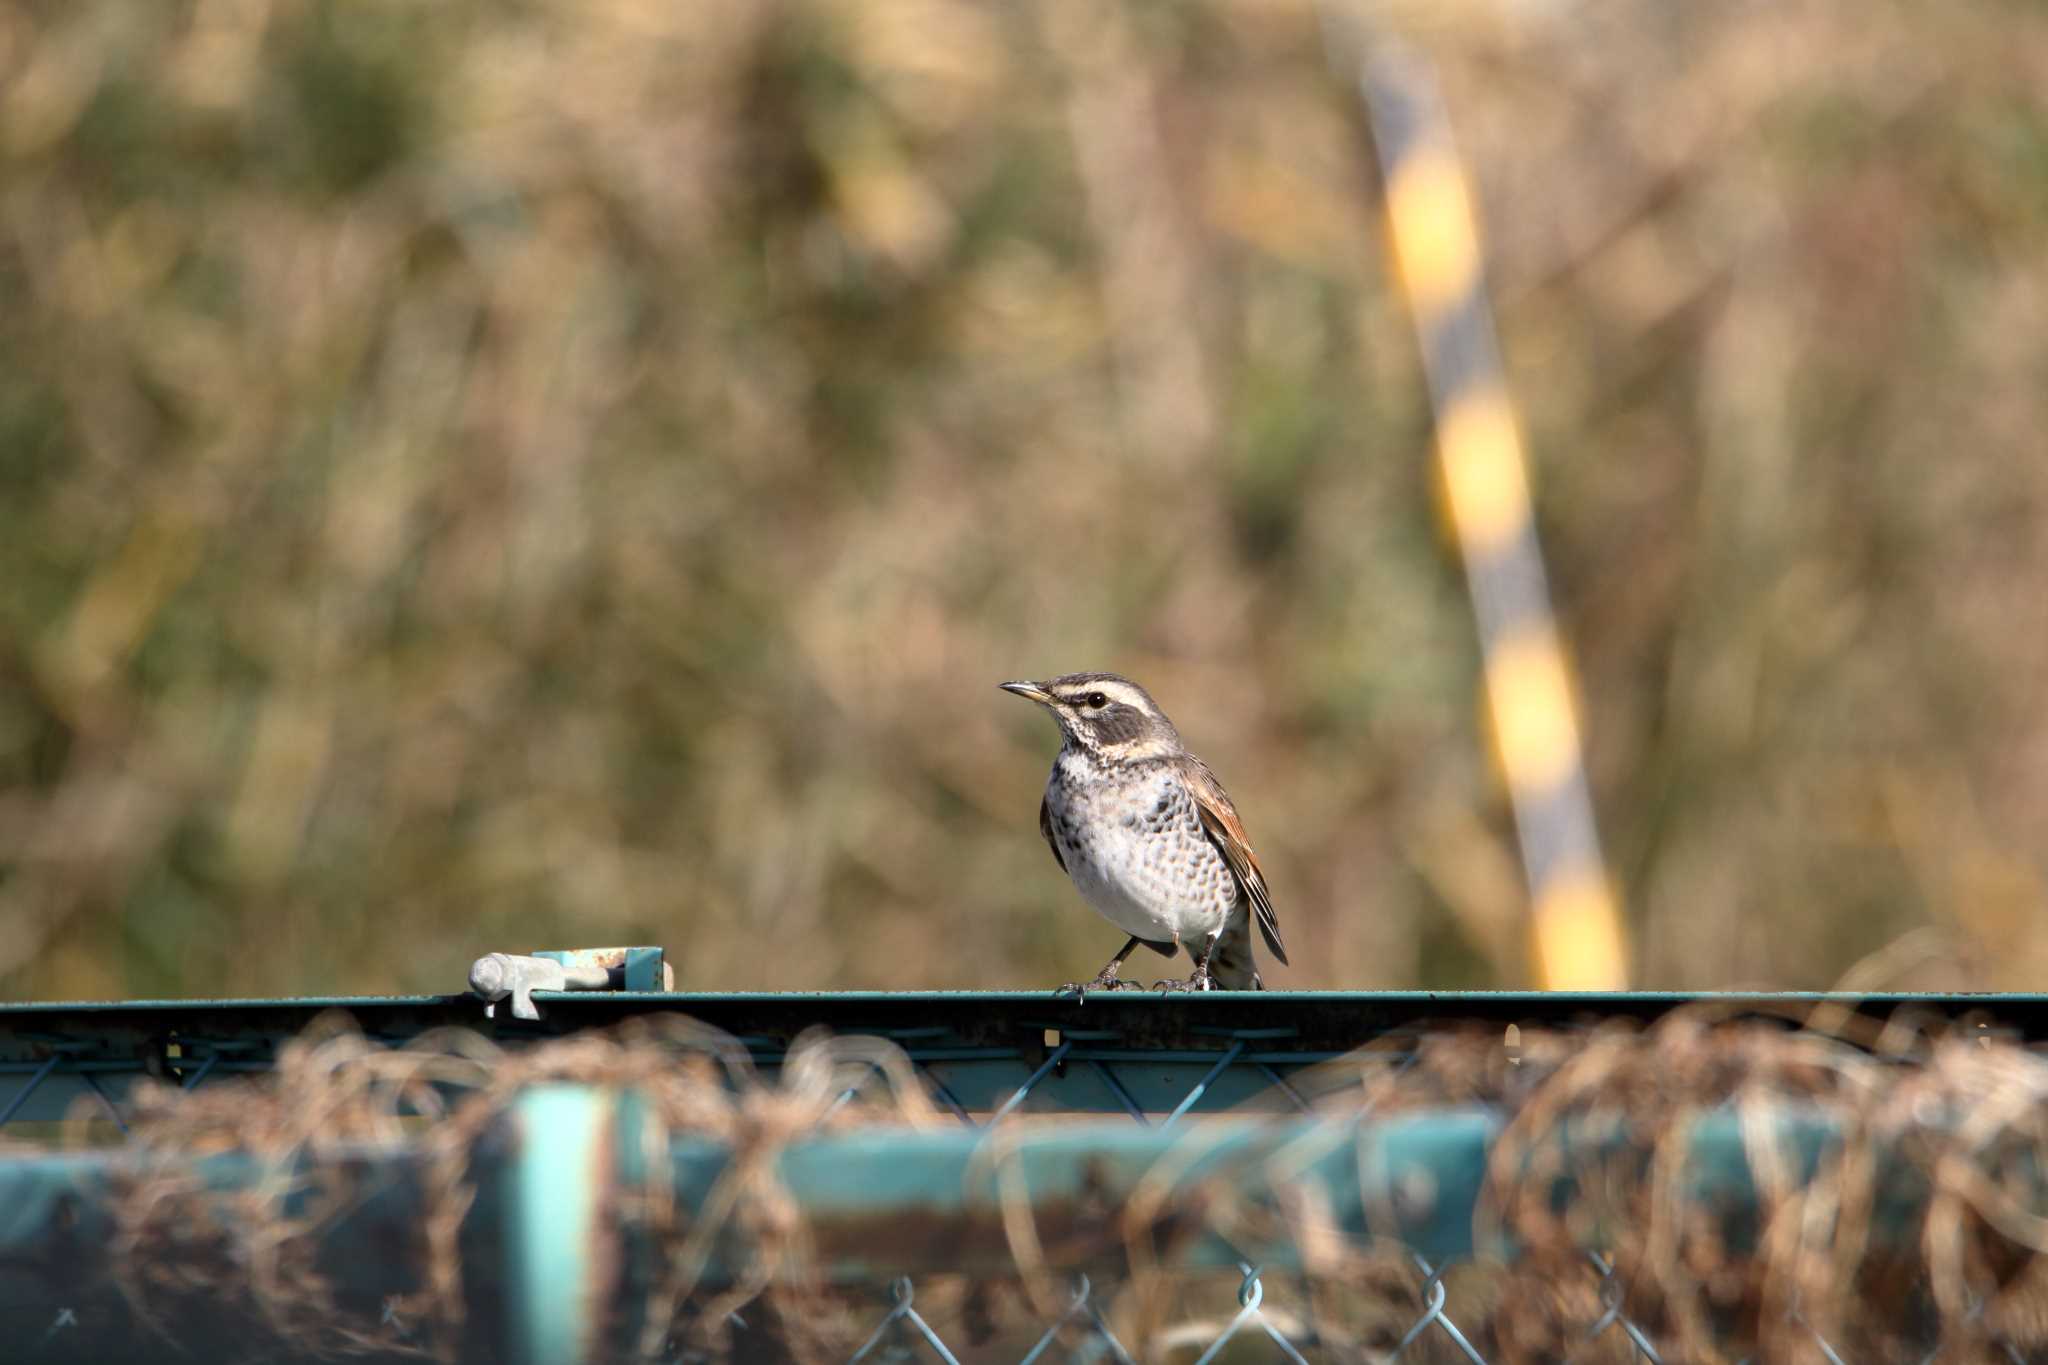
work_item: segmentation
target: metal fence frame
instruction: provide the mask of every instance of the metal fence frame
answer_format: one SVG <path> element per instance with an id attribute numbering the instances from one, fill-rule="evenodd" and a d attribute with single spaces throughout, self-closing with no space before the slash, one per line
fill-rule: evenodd
<path id="1" fill-rule="evenodd" d="M 331 1010 L 346 1011 L 371 1038 L 401 1045 L 436 1027 L 466 1026 L 510 1048 L 652 1013 L 680 1013 L 730 1033 L 770 1075 L 806 1029 L 890 1037 L 906 1052 L 936 1104 L 961 1120 L 957 1132 L 873 1131 L 801 1141 L 781 1153 L 780 1178 L 806 1216 L 838 1231 L 819 1245 L 826 1279 L 872 1290 L 876 1327 L 854 1359 L 959 1357 L 916 1303 L 919 1274 L 1008 1268 L 1011 1251 L 987 1165 L 990 1129 L 1012 1113 L 1074 1115 L 1003 1145 L 1037 1216 L 1056 1221 L 1085 1182 L 1096 1205 L 1123 1197 L 1183 1135 L 1189 1116 L 1264 1110 L 1260 1121 L 1206 1120 L 1203 1161 L 1259 1170 L 1262 1156 L 1315 1130 L 1300 1083 L 1307 1068 L 1370 1044 L 1394 1053 L 1441 1025 L 1558 1029 L 1623 1017 L 1647 1024 L 1682 1006 L 1782 1020 L 1919 1012 L 2024 1044 L 2048 1041 L 2048 996 L 1613 995 L 1269 992 L 1166 997 L 1132 990 L 1075 1001 L 1034 993 L 764 995 L 542 994 L 539 1022 L 486 1017 L 473 997 L 0 1005 L 0 1136 L 51 1134 L 43 1126 L 81 1108 L 125 1127 L 127 1089 L 144 1075 L 192 1088 L 270 1067 L 279 1045 Z M 478 1358 L 578 1362 L 601 1333 L 589 1316 L 590 1247 L 612 1232 L 587 1174 L 601 1167 L 626 1180 L 635 1154 L 617 1139 L 625 1098 L 575 1086 L 548 1086 L 521 1098 L 501 1175 L 478 1200 L 494 1258 L 496 1321 L 477 1324 Z M 154 1349 L 105 1288 L 106 1188 L 120 1155 L 20 1149 L 0 1155 L 0 1332 L 26 1360 L 90 1359 Z M 1394 1356 L 1422 1342 L 1457 1359 L 1481 1360 L 1445 1291 L 1445 1269 L 1473 1252 L 1473 1213 L 1499 1116 L 1454 1110 L 1375 1121 L 1317 1175 L 1350 1231 L 1399 1240 L 1413 1253 L 1423 1303 Z M 1264 1279 L 1291 1270 L 1286 1245 L 1240 1247 L 1201 1235 L 1180 1250 L 1185 1266 L 1237 1271 L 1238 1303 L 1199 1359 L 1209 1362 L 1251 1332 L 1286 1360 L 1315 1353 L 1263 1313 Z M 1095 1259 L 1076 1251 L 1058 1269 L 1074 1277 L 1071 1303 L 1023 1360 L 1056 1359 L 1055 1347 L 1090 1358 L 1127 1359 L 1090 1284 L 1115 1250 L 1105 1229 Z M 1591 1330 L 1625 1338 L 1640 1360 L 1671 1359 L 1626 1313 L 1610 1266 L 1589 1248 L 1585 1269 L 1606 1309 Z M 1725 1120 L 1701 1125 L 1693 1144 L 1724 1197 L 1747 1182 L 1740 1134 Z M 727 1154 L 701 1139 L 679 1138 L 671 1153 L 674 1186 L 685 1205 L 712 1187 Z M 380 1154 L 383 1194 L 368 1218 L 405 1218 L 409 1173 L 404 1154 Z M 219 1156 L 194 1163 L 222 1186 L 254 1177 Z M 1434 1198 L 1405 1207 L 1396 1193 L 1420 1180 Z M 1826 1142 L 1822 1118 L 1802 1141 Z M 1395 1211 L 1374 1226 L 1366 1209 Z M 920 1238 L 900 1234 L 914 1213 Z M 41 1261 L 37 1275 L 7 1271 Z"/>

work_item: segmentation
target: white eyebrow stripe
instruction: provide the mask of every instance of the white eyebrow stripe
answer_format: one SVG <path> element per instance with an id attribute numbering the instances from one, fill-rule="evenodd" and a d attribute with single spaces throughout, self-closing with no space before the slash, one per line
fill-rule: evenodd
<path id="1" fill-rule="evenodd" d="M 1153 709 L 1147 702 L 1143 694 L 1131 685 L 1113 681 L 1103 681 L 1077 686 L 1068 693 L 1066 699 L 1079 704 L 1091 693 L 1100 692 L 1113 701 L 1147 713 Z"/>

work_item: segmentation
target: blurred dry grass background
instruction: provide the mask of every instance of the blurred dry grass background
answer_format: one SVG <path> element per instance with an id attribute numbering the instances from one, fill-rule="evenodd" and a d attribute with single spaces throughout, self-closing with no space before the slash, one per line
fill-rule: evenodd
<path id="1" fill-rule="evenodd" d="M 1472 631 L 1432 504 L 1427 419 L 1402 303 L 1391 292 L 1362 130 L 1303 0 L 456 2 L 30 0 L 0 18 L 0 996 L 450 990 L 482 950 L 658 941 L 687 989 L 1049 985 L 1094 969 L 1117 941 L 1059 877 L 1033 826 L 1052 730 L 994 682 L 1106 666 L 1148 682 L 1237 796 L 1265 858 L 1296 963 L 1275 986 L 1513 986 L 1528 981 L 1511 834 L 1477 719 Z M 2048 13 L 2019 3 L 1459 4 L 1389 17 L 1438 58 L 1487 216 L 1504 343 L 1526 411 L 1560 612 L 1579 653 L 1596 794 L 1646 986 L 1827 985 L 1860 960 L 1865 985 L 2039 987 L 2048 760 Z"/>

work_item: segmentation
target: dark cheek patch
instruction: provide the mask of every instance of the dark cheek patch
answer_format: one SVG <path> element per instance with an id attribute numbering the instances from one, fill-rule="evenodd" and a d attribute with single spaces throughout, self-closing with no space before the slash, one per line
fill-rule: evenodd
<path id="1" fill-rule="evenodd" d="M 1113 706 L 1093 719 L 1091 723 L 1097 735 L 1106 743 L 1118 743 L 1139 737 L 1143 728 L 1142 716 L 1133 708 L 1119 704 Z"/>

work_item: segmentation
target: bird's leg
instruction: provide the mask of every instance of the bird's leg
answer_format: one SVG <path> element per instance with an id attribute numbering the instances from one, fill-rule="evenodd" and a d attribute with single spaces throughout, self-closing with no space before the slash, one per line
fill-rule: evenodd
<path id="1" fill-rule="evenodd" d="M 1059 995 L 1073 994 L 1079 1000 L 1090 990 L 1098 989 L 1115 990 L 1127 984 L 1119 980 L 1120 967 L 1142 940 L 1133 935 L 1113 958 L 1102 968 L 1092 980 L 1085 982 L 1070 982 L 1060 987 Z"/>
<path id="2" fill-rule="evenodd" d="M 1190 946 L 1190 952 L 1196 962 L 1194 973 L 1185 981 L 1168 979 L 1157 983 L 1157 988 L 1163 992 L 1204 991 L 1214 989 L 1209 965 L 1211 956 L 1221 933 L 1220 929 L 1215 933 L 1209 935 L 1202 950 L 1197 952 Z"/>
<path id="3" fill-rule="evenodd" d="M 1210 934 L 1205 942 L 1203 950 L 1196 960 L 1195 969 L 1189 980 L 1190 989 L 1205 991 L 1214 989 L 1210 968 L 1210 962 L 1221 933 L 1220 927 L 1215 933 Z"/>

